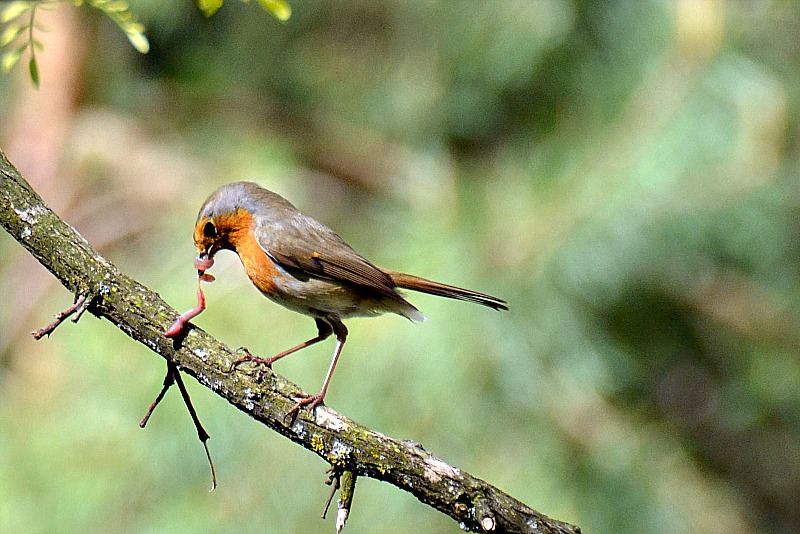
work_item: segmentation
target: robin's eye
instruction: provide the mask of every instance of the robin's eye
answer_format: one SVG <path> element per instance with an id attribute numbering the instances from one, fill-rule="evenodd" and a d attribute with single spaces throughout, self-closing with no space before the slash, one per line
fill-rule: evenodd
<path id="1" fill-rule="evenodd" d="M 214 223 L 210 221 L 204 225 L 203 232 L 204 236 L 210 238 L 216 238 L 217 232 Z"/>

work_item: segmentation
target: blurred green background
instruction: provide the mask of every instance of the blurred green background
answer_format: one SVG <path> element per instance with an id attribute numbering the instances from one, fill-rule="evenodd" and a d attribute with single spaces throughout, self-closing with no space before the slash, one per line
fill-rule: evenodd
<path id="1" fill-rule="evenodd" d="M 230 1 L 207 21 L 189 1 L 131 1 L 153 47 L 141 57 L 109 19 L 91 9 L 65 6 L 42 14 L 41 90 L 32 90 L 23 65 L 0 81 L 0 146 L 46 200 L 121 269 L 160 293 L 181 312 L 194 302 L 192 227 L 199 205 L 216 186 L 235 180 L 257 180 L 338 231 L 353 247 L 379 265 L 495 294 L 510 301 L 508 314 L 415 293 L 408 296 L 432 321 L 417 325 L 396 316 L 348 321 L 351 335 L 326 400 L 331 407 L 388 435 L 418 441 L 436 455 L 500 487 L 535 508 L 593 533 L 800 532 L 800 184 L 798 179 L 800 76 L 800 7 L 796 2 L 507 0 L 494 2 L 293 0 L 293 18 L 281 24 L 256 6 Z M 63 326 L 50 338 L 35 343 L 30 336 L 73 298 L 5 233 L 0 237 L 0 532 L 334 532 L 333 520 L 318 519 L 328 491 L 324 462 L 236 411 L 194 381 L 187 383 L 210 439 L 221 485 L 212 494 L 203 450 L 177 392 L 171 391 L 144 431 L 136 425 L 162 384 L 164 361 L 93 315 Z M 224 341 L 267 356 L 313 335 L 313 322 L 264 300 L 249 284 L 234 254 L 220 254 L 208 292 L 209 309 L 195 322 Z M 361 479 L 346 532 L 457 532 L 457 524 L 386 484 Z M 320 385 L 333 344 L 329 342 L 281 362 L 275 369 L 312 392 Z"/>

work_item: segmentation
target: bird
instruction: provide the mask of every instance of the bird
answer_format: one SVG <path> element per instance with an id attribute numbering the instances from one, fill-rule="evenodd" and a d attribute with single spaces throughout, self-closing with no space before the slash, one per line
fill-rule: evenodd
<path id="1" fill-rule="evenodd" d="M 427 317 L 401 295 L 398 290 L 410 290 L 480 304 L 496 310 L 509 310 L 505 300 L 486 294 L 395 271 L 379 268 L 359 254 L 329 227 L 302 213 L 285 198 L 251 181 L 240 181 L 221 186 L 206 199 L 197 216 L 193 237 L 198 255 L 194 262 L 201 280 L 214 280 L 206 271 L 213 266 L 215 254 L 222 250 L 230 250 L 237 254 L 249 279 L 265 297 L 288 309 L 313 318 L 316 324 L 317 336 L 268 358 L 256 357 L 244 349 L 245 355 L 233 362 L 232 369 L 246 361 L 271 367 L 277 360 L 335 335 L 336 343 L 331 361 L 320 391 L 316 395 L 298 394 L 299 401 L 287 415 L 296 415 L 299 409 L 305 406 L 312 410 L 323 403 L 335 368 L 348 334 L 343 320 L 352 317 L 370 317 L 392 312 L 415 322 L 427 321 Z"/>

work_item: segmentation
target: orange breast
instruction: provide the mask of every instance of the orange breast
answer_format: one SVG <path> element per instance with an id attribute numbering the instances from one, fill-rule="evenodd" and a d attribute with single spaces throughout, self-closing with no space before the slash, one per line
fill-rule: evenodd
<path id="1" fill-rule="evenodd" d="M 218 225 L 227 227 L 230 244 L 239 256 L 246 273 L 257 288 L 263 292 L 270 293 L 274 292 L 276 286 L 273 279 L 278 273 L 276 267 L 257 242 L 254 235 L 253 228 L 254 222 L 250 213 L 244 210 L 240 210 L 233 214 L 216 220 Z"/>

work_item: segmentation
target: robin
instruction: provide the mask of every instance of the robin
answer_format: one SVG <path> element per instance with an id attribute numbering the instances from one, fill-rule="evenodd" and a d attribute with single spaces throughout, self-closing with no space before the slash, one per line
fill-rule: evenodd
<path id="1" fill-rule="evenodd" d="M 195 264 L 201 280 L 211 281 L 214 277 L 204 272 L 213 266 L 213 257 L 219 250 L 228 249 L 237 253 L 249 278 L 264 296 L 289 309 L 311 317 L 315 320 L 318 333 L 315 337 L 269 358 L 259 358 L 248 353 L 232 363 L 234 367 L 247 360 L 270 367 L 279 359 L 335 335 L 336 344 L 328 371 L 318 394 L 303 397 L 289 413 L 294 414 L 303 406 L 314 407 L 322 403 L 348 332 L 342 320 L 351 317 L 394 313 L 415 321 L 427 321 L 426 317 L 399 293 L 397 289 L 406 289 L 480 304 L 498 310 L 508 310 L 507 303 L 503 300 L 483 293 L 444 284 L 407 274 L 379 268 L 357 253 L 336 233 L 318 221 L 301 213 L 286 199 L 252 182 L 237 182 L 223 186 L 210 195 L 200 210 L 194 230 L 194 239 L 198 254 Z"/>

